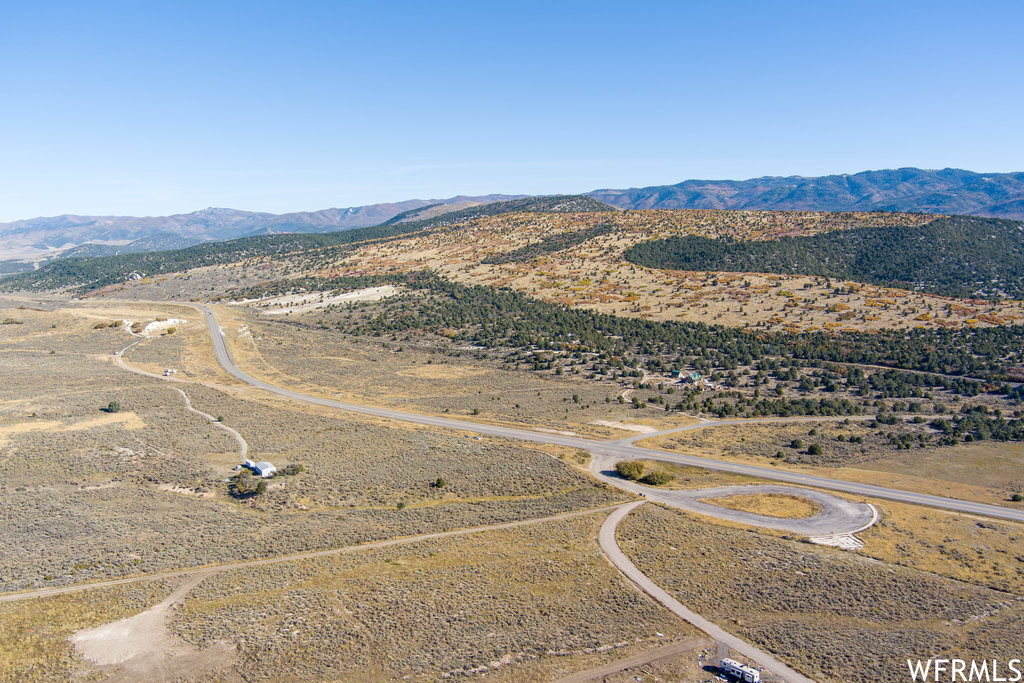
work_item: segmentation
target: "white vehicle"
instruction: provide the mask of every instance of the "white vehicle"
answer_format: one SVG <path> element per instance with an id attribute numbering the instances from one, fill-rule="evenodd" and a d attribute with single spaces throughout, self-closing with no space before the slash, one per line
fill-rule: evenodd
<path id="1" fill-rule="evenodd" d="M 761 679 L 760 671 L 752 667 L 746 666 L 734 660 L 727 658 L 723 658 L 719 664 L 719 668 L 726 674 L 731 676 L 744 683 L 760 683 Z"/>

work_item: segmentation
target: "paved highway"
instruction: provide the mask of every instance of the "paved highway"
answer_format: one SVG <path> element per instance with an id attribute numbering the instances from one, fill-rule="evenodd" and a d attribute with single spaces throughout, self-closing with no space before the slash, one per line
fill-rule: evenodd
<path id="1" fill-rule="evenodd" d="M 640 447 L 628 442 L 632 439 L 617 441 L 600 441 L 578 437 L 487 424 L 360 405 L 308 394 L 271 384 L 250 375 L 236 366 L 229 353 L 222 330 L 209 306 L 198 305 L 205 317 L 217 359 L 228 374 L 251 386 L 292 399 L 361 414 L 479 434 L 525 441 L 562 445 L 588 451 L 609 461 L 628 459 L 653 459 L 690 466 L 864 496 L 922 505 L 960 512 L 1020 522 L 1024 522 L 1024 511 L 939 496 L 835 479 L 770 467 L 731 462 Z M 673 432 L 715 426 L 761 422 L 782 422 L 786 419 L 705 421 Z M 794 418 L 798 421 L 808 418 Z"/>

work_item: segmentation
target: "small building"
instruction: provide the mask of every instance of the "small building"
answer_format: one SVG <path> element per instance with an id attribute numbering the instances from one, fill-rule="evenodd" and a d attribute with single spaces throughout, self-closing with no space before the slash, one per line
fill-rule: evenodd
<path id="1" fill-rule="evenodd" d="M 254 462 L 251 460 L 246 460 L 243 466 L 248 469 L 256 475 L 262 478 L 266 478 L 271 476 L 277 472 L 277 469 L 274 465 L 267 461 Z"/>

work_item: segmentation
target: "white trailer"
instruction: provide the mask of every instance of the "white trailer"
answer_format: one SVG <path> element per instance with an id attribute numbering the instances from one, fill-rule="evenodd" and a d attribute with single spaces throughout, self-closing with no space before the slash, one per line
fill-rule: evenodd
<path id="1" fill-rule="evenodd" d="M 729 658 L 723 658 L 719 664 L 719 668 L 726 674 L 731 676 L 743 683 L 761 683 L 761 672 L 752 667 L 747 666 Z"/>

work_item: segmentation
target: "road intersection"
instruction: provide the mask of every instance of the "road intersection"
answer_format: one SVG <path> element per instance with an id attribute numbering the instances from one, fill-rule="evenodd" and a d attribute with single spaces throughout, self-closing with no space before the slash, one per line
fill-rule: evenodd
<path id="1" fill-rule="evenodd" d="M 584 450 L 605 461 L 650 459 L 798 485 L 939 508 L 952 511 L 1020 522 L 1024 522 L 1024 511 L 993 505 L 825 477 L 771 467 L 732 462 L 635 446 L 635 437 L 614 441 L 601 441 L 575 436 L 530 430 L 355 404 L 305 393 L 278 386 L 254 377 L 238 367 L 231 358 L 222 329 L 210 307 L 199 303 L 209 330 L 217 360 L 229 375 L 253 387 L 295 400 L 351 412 L 383 418 L 522 441 L 560 445 Z M 767 418 L 758 420 L 742 419 L 707 421 L 670 431 L 683 431 L 718 426 L 776 422 L 820 420 L 829 418 Z"/>

